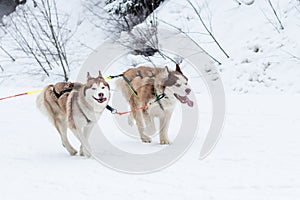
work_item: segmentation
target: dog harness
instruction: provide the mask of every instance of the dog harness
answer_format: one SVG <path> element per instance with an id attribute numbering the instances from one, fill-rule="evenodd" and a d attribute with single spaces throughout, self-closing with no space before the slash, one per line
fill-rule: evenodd
<path id="1" fill-rule="evenodd" d="M 61 91 L 59 92 L 56 91 L 54 87 L 53 90 L 53 92 L 55 96 L 59 99 L 63 94 L 70 92 L 74 89 L 73 88 L 69 88 Z"/>

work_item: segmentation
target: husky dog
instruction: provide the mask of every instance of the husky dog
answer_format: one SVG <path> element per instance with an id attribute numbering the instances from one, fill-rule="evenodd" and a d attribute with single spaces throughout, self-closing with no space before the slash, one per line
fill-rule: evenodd
<path id="1" fill-rule="evenodd" d="M 122 90 L 123 95 L 129 103 L 132 110 L 143 106 L 148 105 L 147 109 L 137 111 L 132 113 L 128 120 L 128 122 L 131 126 L 135 120 L 140 134 L 141 140 L 146 143 L 150 143 L 151 141 L 150 135 L 156 133 L 154 121 L 155 116 L 159 118 L 160 126 L 159 132 L 160 138 L 160 144 L 170 144 L 167 133 L 170 119 L 176 103 L 178 101 L 183 104 L 187 104 L 189 107 L 193 107 L 193 102 L 187 96 L 192 92 L 188 85 L 188 79 L 182 72 L 179 65 L 177 63 L 175 71 L 170 71 L 167 67 L 163 68 L 141 67 L 129 69 L 123 73 L 123 79 L 117 80 L 116 85 L 118 87 Z"/>
<path id="2" fill-rule="evenodd" d="M 95 78 L 91 77 L 89 73 L 87 73 L 87 84 L 64 82 L 58 83 L 54 85 L 47 85 L 42 92 L 37 98 L 36 103 L 41 112 L 48 116 L 49 120 L 55 127 L 59 133 L 61 138 L 62 144 L 72 156 L 78 153 L 77 152 L 67 139 L 67 128 L 70 128 L 74 134 L 79 140 L 81 144 L 80 149 L 80 155 L 90 157 L 88 142 L 89 135 L 93 126 L 97 121 L 108 103 L 110 96 L 110 88 L 108 84 L 104 79 L 99 70 L 99 76 Z M 86 146 L 83 145 L 84 140 Z"/>

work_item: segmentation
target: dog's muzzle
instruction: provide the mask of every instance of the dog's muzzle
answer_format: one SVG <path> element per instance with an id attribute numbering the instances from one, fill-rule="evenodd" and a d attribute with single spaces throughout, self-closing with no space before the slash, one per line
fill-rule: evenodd
<path id="1" fill-rule="evenodd" d="M 175 93 L 174 92 L 174 96 L 183 104 L 187 104 L 189 107 L 193 107 L 193 103 L 194 105 L 193 101 L 190 100 L 187 95 L 185 96 L 181 96 Z"/>
<path id="2" fill-rule="evenodd" d="M 100 93 L 98 94 L 99 98 L 95 98 L 93 95 L 93 97 L 98 103 L 102 103 L 108 100 L 106 99 L 108 98 L 105 98 L 103 93 Z"/>

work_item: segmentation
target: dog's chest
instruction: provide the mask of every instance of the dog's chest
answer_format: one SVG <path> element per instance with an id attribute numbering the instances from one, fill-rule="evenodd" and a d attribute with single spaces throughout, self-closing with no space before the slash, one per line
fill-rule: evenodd
<path id="1" fill-rule="evenodd" d="M 155 116 L 162 116 L 166 114 L 166 112 L 172 112 L 174 109 L 176 104 L 177 103 L 167 98 L 164 98 L 160 100 L 151 104 L 148 109 L 149 114 Z"/>
<path id="2" fill-rule="evenodd" d="M 77 100 L 79 101 L 74 101 L 73 104 L 73 117 L 77 123 L 79 123 L 81 126 L 89 124 L 97 121 L 99 118 L 103 109 L 98 111 L 99 110 L 95 110 L 94 107 L 91 106 L 82 101 L 82 99 Z"/>

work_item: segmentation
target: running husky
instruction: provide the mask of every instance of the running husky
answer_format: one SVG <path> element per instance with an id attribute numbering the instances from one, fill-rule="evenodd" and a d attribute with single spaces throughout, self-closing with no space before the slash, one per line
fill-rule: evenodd
<path id="1" fill-rule="evenodd" d="M 134 110 L 143 106 L 148 105 L 148 109 L 140 110 L 131 114 L 128 119 L 128 123 L 132 125 L 134 119 L 137 124 L 141 139 L 144 143 L 150 143 L 152 138 L 148 137 L 156 132 L 154 122 L 155 117 L 159 117 L 160 127 L 159 131 L 160 137 L 160 144 L 170 144 L 167 133 L 170 119 L 176 103 L 178 101 L 191 107 L 193 107 L 193 102 L 188 97 L 191 91 L 188 85 L 188 79 L 182 72 L 179 65 L 176 64 L 176 71 L 170 71 L 167 67 L 163 68 L 141 67 L 129 69 L 123 73 L 123 79 L 117 80 L 116 85 L 118 87 L 122 90 L 123 95 L 129 103 L 132 110 Z"/>
<path id="2" fill-rule="evenodd" d="M 77 152 L 68 141 L 67 134 L 67 128 L 69 127 L 81 143 L 80 150 L 80 155 L 90 157 L 88 142 L 89 135 L 93 126 L 97 121 L 108 103 L 110 96 L 110 89 L 108 84 L 104 79 L 99 70 L 99 76 L 95 78 L 91 77 L 89 73 L 87 73 L 87 84 L 64 82 L 58 83 L 54 85 L 50 85 L 46 86 L 41 94 L 37 98 L 36 104 L 40 111 L 46 115 L 57 130 L 61 136 L 62 144 L 72 156 L 78 153 Z M 84 140 L 86 146 L 83 145 Z"/>

